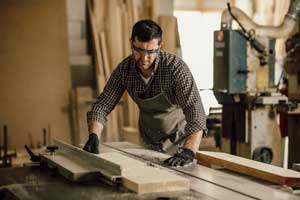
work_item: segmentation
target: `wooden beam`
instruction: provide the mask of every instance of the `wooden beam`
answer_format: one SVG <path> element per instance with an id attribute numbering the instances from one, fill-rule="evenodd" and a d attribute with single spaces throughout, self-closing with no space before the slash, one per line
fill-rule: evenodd
<path id="1" fill-rule="evenodd" d="M 87 3 L 88 7 L 88 11 L 90 19 L 92 32 L 93 38 L 93 43 L 95 51 L 95 58 L 96 70 L 96 74 L 98 90 L 99 93 L 103 91 L 105 83 L 106 82 L 104 73 L 102 56 L 101 54 L 100 41 L 99 36 L 97 33 L 97 28 L 94 14 L 92 9 L 91 0 L 88 0 Z"/>
<path id="2" fill-rule="evenodd" d="M 225 153 L 218 152 L 198 151 L 196 154 L 196 159 L 198 160 L 198 164 L 204 165 L 206 166 L 210 166 L 214 165 L 223 167 L 232 171 L 244 174 L 274 183 L 284 185 L 295 187 L 300 187 L 300 173 L 295 171 L 286 169 L 268 164 L 240 157 Z"/>

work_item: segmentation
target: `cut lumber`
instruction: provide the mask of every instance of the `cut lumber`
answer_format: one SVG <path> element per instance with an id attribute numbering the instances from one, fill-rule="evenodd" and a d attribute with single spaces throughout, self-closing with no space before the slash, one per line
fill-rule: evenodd
<path id="1" fill-rule="evenodd" d="M 190 184 L 189 180 L 180 176 L 156 167 L 148 165 L 145 163 L 116 152 L 101 153 L 97 155 L 86 152 L 79 148 L 57 140 L 54 142 L 59 148 L 54 155 L 42 154 L 41 159 L 47 163 L 49 167 L 57 167 L 62 175 L 73 181 L 92 179 L 94 179 L 100 176 L 100 174 L 108 178 L 113 179 L 118 177 L 122 177 L 122 182 L 123 186 L 138 193 L 146 193 L 161 192 L 190 190 Z"/>
<path id="2" fill-rule="evenodd" d="M 144 193 L 163 192 L 176 191 L 189 190 L 190 186 L 189 180 L 156 167 L 150 166 L 142 162 L 126 156 L 119 153 L 113 152 L 108 153 L 104 153 L 100 154 L 101 158 L 120 166 L 122 178 L 122 182 L 123 186 L 131 190 L 140 194 Z"/>
<path id="3" fill-rule="evenodd" d="M 134 170 L 130 170 L 125 173 L 122 177 L 122 182 L 125 187 L 130 189 L 140 194 L 144 193 L 163 192 L 176 191 L 189 190 L 190 186 L 189 180 L 161 169 L 148 166 L 142 166 Z"/>
<path id="4" fill-rule="evenodd" d="M 294 187 L 300 187 L 300 173 L 292 170 L 286 169 L 272 165 L 252 160 L 240 157 L 225 153 L 218 152 L 198 151 L 196 154 L 196 158 L 199 164 L 211 167 L 213 165 L 220 166 L 226 169 L 236 172 L 244 174 L 274 183 Z"/>

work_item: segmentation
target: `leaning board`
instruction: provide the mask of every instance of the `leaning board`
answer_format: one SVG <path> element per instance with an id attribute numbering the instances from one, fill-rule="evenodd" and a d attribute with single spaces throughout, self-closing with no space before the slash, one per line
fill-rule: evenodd
<path id="1" fill-rule="evenodd" d="M 223 167 L 230 170 L 251 176 L 278 184 L 290 186 L 295 187 L 300 187 L 300 173 L 292 170 L 282 168 L 268 164 L 240 157 L 225 153 L 218 152 L 198 151 L 196 154 L 197 163 L 206 166 L 210 166 L 214 165 Z"/>

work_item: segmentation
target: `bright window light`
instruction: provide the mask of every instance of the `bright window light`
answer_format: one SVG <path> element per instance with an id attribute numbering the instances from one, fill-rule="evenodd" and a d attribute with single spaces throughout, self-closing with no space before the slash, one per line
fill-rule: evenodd
<path id="1" fill-rule="evenodd" d="M 220 29 L 221 13 L 219 12 L 207 12 L 185 11 L 175 11 L 174 14 L 177 18 L 178 22 L 178 26 L 180 38 L 182 55 L 183 60 L 187 63 L 194 77 L 202 99 L 206 114 L 208 114 L 210 107 L 218 107 L 220 106 L 217 101 L 213 94 L 212 90 L 213 86 L 213 31 Z"/>

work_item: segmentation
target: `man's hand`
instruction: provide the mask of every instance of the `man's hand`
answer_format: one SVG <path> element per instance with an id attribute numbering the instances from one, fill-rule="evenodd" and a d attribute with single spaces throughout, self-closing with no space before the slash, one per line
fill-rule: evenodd
<path id="1" fill-rule="evenodd" d="M 170 166 L 184 166 L 189 164 L 193 162 L 193 159 L 195 155 L 193 151 L 189 149 L 185 148 L 181 149 L 173 156 L 165 160 L 164 163 Z"/>
<path id="2" fill-rule="evenodd" d="M 83 149 L 84 150 L 91 153 L 98 154 L 99 154 L 99 140 L 97 134 L 93 133 L 91 133 L 90 135 L 89 133 L 89 138 L 85 145 Z"/>

